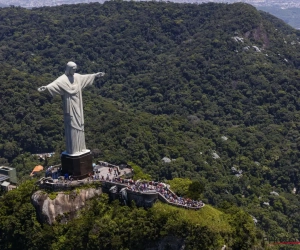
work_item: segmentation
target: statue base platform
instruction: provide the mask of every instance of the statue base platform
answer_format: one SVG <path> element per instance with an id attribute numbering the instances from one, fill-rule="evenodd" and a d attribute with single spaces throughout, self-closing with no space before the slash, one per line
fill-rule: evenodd
<path id="1" fill-rule="evenodd" d="M 74 154 L 68 154 L 65 152 L 62 153 L 61 158 L 62 168 L 61 172 L 63 175 L 68 174 L 72 179 L 76 180 L 80 180 L 86 178 L 93 173 L 92 160 L 92 155 L 89 149 L 85 152 Z"/>

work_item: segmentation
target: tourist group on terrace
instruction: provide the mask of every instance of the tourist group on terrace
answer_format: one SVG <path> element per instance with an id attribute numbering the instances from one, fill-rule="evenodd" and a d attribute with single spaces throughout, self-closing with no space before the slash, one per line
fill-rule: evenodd
<path id="1" fill-rule="evenodd" d="M 116 183 L 126 185 L 126 189 L 136 192 L 156 192 L 169 204 L 186 208 L 192 208 L 197 209 L 202 207 L 206 205 L 202 201 L 198 201 L 188 198 L 180 197 L 170 190 L 170 186 L 164 183 L 160 182 L 141 180 L 136 181 L 132 179 L 122 178 L 120 177 L 121 173 L 120 169 L 117 167 L 111 167 L 105 166 L 94 170 L 94 173 L 89 176 L 86 181 L 96 181 Z M 54 174 L 51 167 L 46 170 L 46 177 L 51 175 L 53 179 L 58 179 L 63 180 L 67 182 L 73 183 L 73 178 L 67 174 L 60 176 L 60 168 L 56 169 Z M 125 175 L 129 174 L 133 175 L 133 169 L 128 169 Z"/>
<path id="2" fill-rule="evenodd" d="M 130 179 L 121 178 L 118 174 L 118 169 L 114 168 L 109 168 L 106 178 L 98 172 L 97 172 L 91 177 L 95 180 L 107 181 L 108 182 L 126 184 L 127 186 L 127 190 L 130 190 L 138 192 L 157 192 L 163 196 L 168 203 L 175 205 L 179 205 L 188 208 L 200 208 L 204 206 L 204 202 L 200 201 L 193 200 L 189 198 L 185 198 L 178 196 L 173 192 L 169 189 L 169 185 L 161 182 L 150 181 L 144 180 L 139 180 L 135 181 Z"/>

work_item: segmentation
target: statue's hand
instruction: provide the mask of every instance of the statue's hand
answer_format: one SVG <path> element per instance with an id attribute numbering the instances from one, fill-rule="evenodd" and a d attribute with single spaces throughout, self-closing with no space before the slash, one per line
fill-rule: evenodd
<path id="1" fill-rule="evenodd" d="M 38 90 L 40 92 L 42 92 L 46 90 L 48 88 L 45 86 L 41 86 L 43 87 L 39 87 Z"/>
<path id="2" fill-rule="evenodd" d="M 96 77 L 101 77 L 105 75 L 105 73 L 103 72 L 98 72 L 97 74 L 96 72 Z"/>

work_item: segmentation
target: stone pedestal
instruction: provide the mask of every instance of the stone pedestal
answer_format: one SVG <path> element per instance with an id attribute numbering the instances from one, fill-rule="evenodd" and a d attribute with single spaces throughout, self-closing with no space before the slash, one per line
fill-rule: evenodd
<path id="1" fill-rule="evenodd" d="M 71 155 L 64 152 L 62 153 L 61 157 L 62 169 L 62 173 L 63 175 L 67 173 L 70 177 L 71 175 L 73 179 L 78 180 L 83 179 L 87 177 L 91 174 L 93 173 L 92 160 L 92 155 L 89 149 L 88 151 L 78 154 Z"/>

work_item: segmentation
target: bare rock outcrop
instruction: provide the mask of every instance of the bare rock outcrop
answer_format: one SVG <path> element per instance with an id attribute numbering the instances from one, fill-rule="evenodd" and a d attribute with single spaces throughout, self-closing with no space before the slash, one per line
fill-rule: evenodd
<path id="1" fill-rule="evenodd" d="M 77 213 L 77 211 L 85 206 L 87 200 L 102 194 L 102 188 L 95 189 L 97 188 L 87 188 L 89 189 L 74 190 L 67 193 L 63 192 L 58 192 L 55 198 L 53 199 L 50 198 L 48 193 L 40 190 L 34 193 L 31 198 L 33 204 L 36 209 L 37 217 L 42 223 L 46 223 L 51 224 L 56 221 L 64 222 L 75 217 Z"/>

